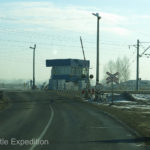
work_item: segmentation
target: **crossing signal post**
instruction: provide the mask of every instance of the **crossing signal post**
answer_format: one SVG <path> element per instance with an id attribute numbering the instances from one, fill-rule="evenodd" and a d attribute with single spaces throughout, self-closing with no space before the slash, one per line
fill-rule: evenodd
<path id="1" fill-rule="evenodd" d="M 113 101 L 114 97 L 113 99 L 114 95 L 114 88 L 113 83 L 114 81 L 117 85 L 118 84 L 118 80 L 119 80 L 117 76 L 120 74 L 117 72 L 114 74 L 112 74 L 108 72 L 105 73 L 109 76 L 105 79 L 107 80 L 107 84 L 111 83 L 112 97 L 112 103 L 113 105 Z"/>

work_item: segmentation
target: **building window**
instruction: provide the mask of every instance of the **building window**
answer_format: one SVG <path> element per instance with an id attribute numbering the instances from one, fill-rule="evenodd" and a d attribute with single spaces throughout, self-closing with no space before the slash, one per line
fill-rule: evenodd
<path id="1" fill-rule="evenodd" d="M 87 68 L 83 68 L 82 70 L 82 74 L 87 75 L 88 73 L 88 69 Z"/>

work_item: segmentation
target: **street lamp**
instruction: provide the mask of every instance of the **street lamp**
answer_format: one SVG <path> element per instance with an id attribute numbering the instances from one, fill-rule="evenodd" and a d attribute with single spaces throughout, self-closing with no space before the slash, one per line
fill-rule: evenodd
<path id="1" fill-rule="evenodd" d="M 33 49 L 33 82 L 32 89 L 35 89 L 35 54 L 36 44 L 34 44 L 34 47 L 30 47 L 28 48 Z"/>
<path id="2" fill-rule="evenodd" d="M 93 13 L 91 14 L 97 17 L 97 55 L 96 68 L 96 85 L 100 84 L 99 83 L 99 21 L 101 18 L 101 16 L 99 16 L 99 13 Z"/>

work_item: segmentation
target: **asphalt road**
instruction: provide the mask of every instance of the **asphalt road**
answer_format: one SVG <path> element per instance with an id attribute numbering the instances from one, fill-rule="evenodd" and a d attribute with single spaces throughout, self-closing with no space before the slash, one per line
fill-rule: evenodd
<path id="1" fill-rule="evenodd" d="M 8 92 L 7 94 L 10 100 L 10 104 L 7 109 L 0 112 L 0 150 L 143 150 L 142 142 L 137 138 L 127 129 L 121 124 L 119 122 L 104 114 L 97 108 L 89 104 L 73 99 L 63 97 L 59 96 L 54 93 L 46 92 L 23 92 Z M 31 140 L 36 143 L 32 144 Z M 35 140 L 36 140 L 42 143 L 35 142 Z"/>

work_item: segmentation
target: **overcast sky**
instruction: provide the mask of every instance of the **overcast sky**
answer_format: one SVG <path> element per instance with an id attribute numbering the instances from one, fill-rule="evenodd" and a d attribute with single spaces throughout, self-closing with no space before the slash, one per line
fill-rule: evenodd
<path id="1" fill-rule="evenodd" d="M 96 17 L 91 14 L 98 12 L 102 18 L 100 22 L 100 79 L 103 78 L 102 74 L 104 73 L 103 68 L 106 63 L 110 60 L 114 60 L 118 57 L 122 57 L 126 56 L 130 59 L 131 79 L 134 79 L 136 75 L 136 48 L 134 47 L 128 48 L 128 45 L 136 44 L 137 38 L 142 42 L 150 42 L 150 10 L 149 8 L 150 4 L 149 0 L 105 0 L 44 0 L 0 0 L 1 4 L 0 5 L 0 79 L 15 79 L 19 78 L 28 79 L 32 79 L 32 50 L 28 48 L 37 43 L 36 56 L 36 80 L 48 80 L 50 76 L 50 68 L 46 68 L 45 63 L 45 59 L 66 58 L 70 58 L 83 59 L 82 51 L 81 50 L 79 37 L 82 36 L 86 57 L 86 58 L 90 60 L 91 66 L 90 72 L 95 75 L 96 49 Z M 150 80 L 150 58 L 143 56 L 140 60 L 140 77 L 143 79 Z M 150 43 L 141 43 L 140 52 L 141 54 L 146 47 L 150 45 Z M 150 54 L 150 50 L 146 52 Z"/>

